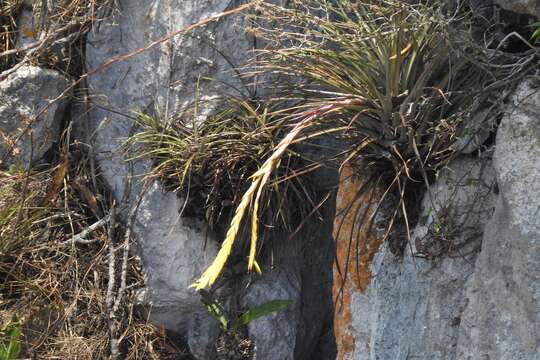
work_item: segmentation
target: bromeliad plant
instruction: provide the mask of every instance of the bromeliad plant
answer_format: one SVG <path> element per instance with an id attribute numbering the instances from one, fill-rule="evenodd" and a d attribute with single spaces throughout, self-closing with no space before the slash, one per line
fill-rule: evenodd
<path id="1" fill-rule="evenodd" d="M 479 101 L 474 95 L 474 86 L 482 83 L 485 73 L 476 67 L 460 53 L 450 48 L 451 39 L 447 31 L 449 23 L 436 10 L 423 5 L 409 5 L 394 1 L 375 1 L 363 2 L 348 0 L 332 2 L 322 0 L 294 1 L 287 7 L 263 3 L 258 7 L 259 14 L 253 18 L 255 33 L 271 45 L 261 52 L 255 67 L 258 74 L 284 75 L 293 78 L 294 87 L 286 89 L 285 96 L 292 99 L 305 98 L 305 103 L 289 110 L 295 120 L 295 126 L 274 149 L 273 153 L 251 177 L 251 186 L 245 193 L 233 219 L 221 251 L 215 261 L 194 285 L 198 289 L 211 286 L 221 272 L 247 207 L 252 206 L 252 229 L 256 229 L 260 194 L 264 192 L 267 180 L 281 161 L 289 146 L 305 135 L 324 128 L 323 134 L 332 134 L 347 141 L 349 145 L 342 159 L 342 165 L 363 163 L 363 169 L 368 168 L 371 176 L 359 196 L 385 183 L 388 191 L 383 191 L 379 205 L 387 194 L 396 194 L 399 198 L 385 234 L 390 234 L 394 221 L 398 216 L 408 226 L 408 210 L 404 200 L 407 190 L 419 184 L 427 185 L 434 174 L 445 166 L 454 153 L 457 128 Z M 250 270 L 255 260 L 254 245 L 257 241 L 255 232 L 252 236 L 248 264 Z M 370 225 L 376 215 L 376 210 L 369 218 Z"/>
<path id="2" fill-rule="evenodd" d="M 329 126 L 344 126 L 348 129 L 340 134 L 351 142 L 350 159 L 364 159 L 380 177 L 404 190 L 409 181 L 426 181 L 426 176 L 443 167 L 453 151 L 452 145 L 456 139 L 456 130 L 475 103 L 474 85 L 481 83 L 483 72 L 471 64 L 464 56 L 449 48 L 450 41 L 445 20 L 434 10 L 422 5 L 406 5 L 392 1 L 373 1 L 367 2 L 314 0 L 310 1 L 294 1 L 291 9 L 267 4 L 261 5 L 263 17 L 281 23 L 277 28 L 293 30 L 279 34 L 271 29 L 259 27 L 259 33 L 277 47 L 263 51 L 259 69 L 265 73 L 279 73 L 306 80 L 297 90 L 307 96 L 308 106 L 317 107 L 321 101 L 336 104 L 332 117 L 325 116 Z M 350 105 L 340 101 L 344 98 L 365 99 Z"/>
<path id="3" fill-rule="evenodd" d="M 349 144 L 341 159 L 342 165 L 362 165 L 362 169 L 368 169 L 370 177 L 358 197 L 383 183 L 387 188 L 379 200 L 379 206 L 388 194 L 396 194 L 398 199 L 387 229 L 388 236 L 397 217 L 409 225 L 408 209 L 404 198 L 411 188 L 427 185 L 435 173 L 445 166 L 456 150 L 457 130 L 462 122 L 481 101 L 475 95 L 475 86 L 482 84 L 485 73 L 468 60 L 477 54 L 462 55 L 448 31 L 450 21 L 453 28 L 462 26 L 458 20 L 446 20 L 439 11 L 422 4 L 411 5 L 392 0 L 353 1 L 293 0 L 286 7 L 260 2 L 256 14 L 251 17 L 254 34 L 263 39 L 269 46 L 260 52 L 254 65 L 256 74 L 274 80 L 276 75 L 290 78 L 281 98 L 286 98 L 279 111 L 258 106 L 246 119 L 255 124 L 264 124 L 263 147 L 245 147 L 246 142 L 262 140 L 248 127 L 241 125 L 234 136 L 230 136 L 231 110 L 226 110 L 226 116 L 211 117 L 209 125 L 192 125 L 194 129 L 173 130 L 173 124 L 163 128 L 156 124 L 151 134 L 136 135 L 145 144 L 158 143 L 145 154 L 158 160 L 154 173 L 163 178 L 175 177 L 182 186 L 193 181 L 195 175 L 210 172 L 206 187 L 212 194 L 215 177 L 246 185 L 233 187 L 242 190 L 242 195 L 235 191 L 229 195 L 236 208 L 220 251 L 214 261 L 193 287 L 200 290 L 211 286 L 221 273 L 244 226 L 251 230 L 248 269 L 257 268 L 255 259 L 258 247 L 259 223 L 268 206 L 278 179 L 297 179 L 286 174 L 303 166 L 289 167 L 293 153 L 291 145 L 319 136 L 332 134 Z M 178 151 L 172 149 L 170 143 L 181 144 Z M 172 162 L 179 165 L 172 172 L 168 170 Z M 376 211 L 367 220 L 372 224 Z M 287 110 L 283 105 L 293 103 Z M 199 130 L 209 126 L 211 131 Z"/>

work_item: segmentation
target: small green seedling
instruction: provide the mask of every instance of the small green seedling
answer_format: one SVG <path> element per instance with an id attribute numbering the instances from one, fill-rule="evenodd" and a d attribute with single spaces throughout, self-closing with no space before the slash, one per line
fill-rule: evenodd
<path id="1" fill-rule="evenodd" d="M 291 300 L 272 300 L 247 310 L 243 313 L 231 323 L 231 320 L 227 314 L 222 304 L 208 292 L 204 290 L 198 291 L 201 296 L 201 300 L 205 306 L 209 314 L 219 322 L 223 331 L 237 333 L 241 327 L 248 325 L 252 321 L 269 314 L 286 309 L 292 302 Z"/>
<path id="2" fill-rule="evenodd" d="M 208 292 L 204 290 L 198 291 L 201 296 L 201 301 L 205 306 L 208 313 L 215 319 L 220 323 L 222 330 L 226 332 L 229 327 L 229 320 L 225 310 L 221 303 Z"/>
<path id="3" fill-rule="evenodd" d="M 16 315 L 13 315 L 11 322 L 7 324 L 4 328 L 0 329 L 0 360 L 13 360 L 18 358 L 21 350 L 20 338 L 21 336 L 21 325 Z"/>

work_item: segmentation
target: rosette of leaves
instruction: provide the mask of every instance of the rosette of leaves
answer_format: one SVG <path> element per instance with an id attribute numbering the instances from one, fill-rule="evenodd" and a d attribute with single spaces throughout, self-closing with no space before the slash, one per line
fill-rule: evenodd
<path id="1" fill-rule="evenodd" d="M 341 159 L 342 164 L 359 165 L 358 170 L 369 174 L 369 179 L 358 193 L 359 197 L 381 185 L 385 186 L 376 209 L 367 219 L 370 228 L 385 197 L 392 193 L 398 199 L 389 219 L 385 237 L 389 235 L 396 220 L 409 227 L 409 204 L 404 200 L 411 194 L 416 195 L 419 188 L 424 189 L 440 169 L 444 167 L 455 153 L 458 127 L 481 102 L 476 93 L 486 74 L 469 59 L 477 54 L 463 54 L 462 47 L 454 46 L 450 33 L 463 35 L 461 20 L 445 18 L 440 10 L 421 4 L 413 5 L 395 1 L 357 1 L 293 0 L 282 6 L 260 1 L 256 13 L 251 18 L 255 35 L 263 39 L 268 47 L 258 53 L 254 73 L 274 81 L 278 78 L 290 78 L 281 89 L 284 97 L 292 100 L 301 98 L 305 102 L 282 112 L 292 114 L 298 121 L 252 177 L 253 181 L 243 197 L 243 206 L 251 206 L 256 214 L 259 204 L 257 196 L 266 185 L 266 181 L 290 145 L 311 137 L 322 128 L 321 134 L 332 134 L 349 144 Z M 224 247 L 214 262 L 194 285 L 198 289 L 210 286 L 215 281 L 230 250 Z M 237 221 L 231 223 L 226 240 L 233 238 L 238 232 Z M 254 265 L 253 245 L 249 254 L 249 269 Z M 238 206 L 239 220 L 246 212 Z M 256 238 L 252 237 L 251 244 L 257 243 Z"/>
<path id="2" fill-rule="evenodd" d="M 409 223 L 407 196 L 425 187 L 455 154 L 458 128 L 481 103 L 478 91 L 487 73 L 469 60 L 479 54 L 464 54 L 465 48 L 453 45 L 467 43 L 461 39 L 453 39 L 453 33 L 465 37 L 467 23 L 463 19 L 445 18 L 440 10 L 423 4 L 407 4 L 396 1 L 335 1 L 316 0 L 300 1 L 292 0 L 287 7 L 264 3 L 259 4 L 258 14 L 252 17 L 254 32 L 269 44 L 268 48 L 261 51 L 256 66 L 258 73 L 279 75 L 297 79 L 291 95 L 306 97 L 306 108 L 317 108 L 322 103 L 335 105 L 331 113 L 321 114 L 318 121 L 331 129 L 343 129 L 335 135 L 346 140 L 349 145 L 342 161 L 371 174 L 358 197 L 383 183 L 386 187 L 380 202 L 389 194 L 397 194 L 399 199 L 387 230 L 387 236 L 397 216 L 405 224 Z M 343 102 L 343 98 L 360 100 L 355 102 Z M 373 212 L 370 222 L 377 215 Z"/>

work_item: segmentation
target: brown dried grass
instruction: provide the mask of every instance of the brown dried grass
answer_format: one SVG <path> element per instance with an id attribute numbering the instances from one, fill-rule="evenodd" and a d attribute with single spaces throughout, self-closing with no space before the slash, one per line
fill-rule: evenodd
<path id="1" fill-rule="evenodd" d="M 107 358 L 109 349 L 108 312 L 106 301 L 108 278 L 108 247 L 111 243 L 105 228 L 100 228 L 90 233 L 88 239 L 99 240 L 89 244 L 70 243 L 71 238 L 96 222 L 96 216 L 107 211 L 104 201 L 100 203 L 101 209 L 93 209 L 80 189 L 84 176 L 84 161 L 64 172 L 62 161 L 56 168 L 30 172 L 15 169 L 0 172 L 0 320 L 7 321 L 15 313 L 23 322 L 22 356 L 43 359 L 90 359 Z M 158 359 L 177 358 L 181 352 L 168 343 L 164 332 L 136 316 L 134 309 L 135 290 L 144 285 L 139 264 L 131 257 L 128 264 L 127 283 L 130 289 L 119 311 L 121 327 L 120 347 L 127 359 Z M 54 200 L 49 199 L 50 190 L 58 187 L 58 173 L 64 173 Z M 89 182 L 86 190 L 97 193 Z M 77 188 L 71 185 L 76 181 L 80 182 Z"/>

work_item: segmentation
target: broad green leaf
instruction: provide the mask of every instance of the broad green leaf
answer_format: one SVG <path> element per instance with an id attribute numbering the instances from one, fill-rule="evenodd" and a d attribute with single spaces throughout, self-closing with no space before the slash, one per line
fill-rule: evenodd
<path id="1" fill-rule="evenodd" d="M 260 305 L 250 309 L 243 313 L 237 320 L 235 324 L 235 329 L 237 329 L 248 324 L 249 323 L 254 320 L 274 312 L 280 311 L 285 309 L 293 302 L 290 300 L 273 300 Z"/>

